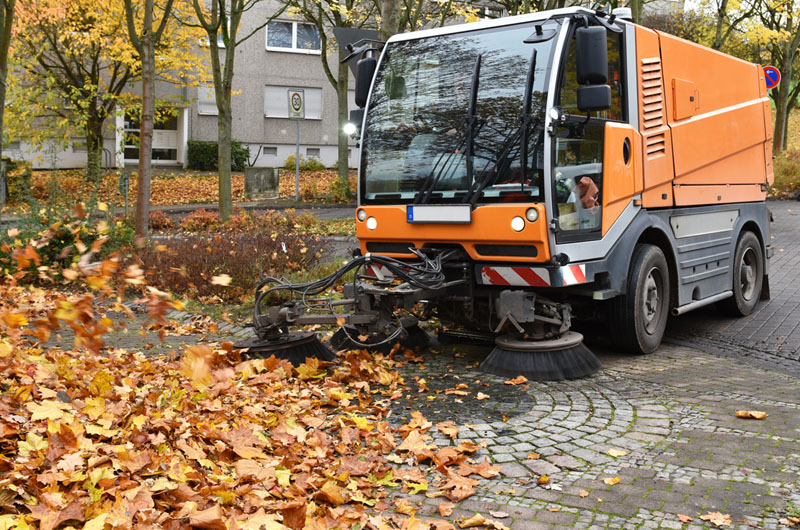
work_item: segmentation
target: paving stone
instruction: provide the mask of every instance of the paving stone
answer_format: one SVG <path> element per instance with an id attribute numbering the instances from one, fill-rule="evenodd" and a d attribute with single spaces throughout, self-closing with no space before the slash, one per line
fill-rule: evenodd
<path id="1" fill-rule="evenodd" d="M 562 455 L 558 455 L 548 456 L 547 460 L 556 466 L 560 468 L 564 468 L 574 470 L 585 466 L 585 464 L 579 460 L 569 455 L 566 454 Z"/>

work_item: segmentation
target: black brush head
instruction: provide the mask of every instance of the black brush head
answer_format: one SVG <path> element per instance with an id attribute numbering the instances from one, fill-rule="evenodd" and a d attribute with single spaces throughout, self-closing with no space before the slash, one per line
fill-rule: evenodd
<path id="1" fill-rule="evenodd" d="M 598 358 L 584 345 L 580 334 L 570 332 L 570 340 L 544 342 L 534 341 L 527 342 L 529 349 L 525 349 L 526 341 L 505 341 L 499 338 L 494 349 L 480 365 L 480 370 L 500 376 L 513 377 L 523 374 L 528 380 L 541 381 L 554 381 L 586 377 L 598 371 L 602 366 Z M 546 349 L 547 344 L 552 344 L 553 349 Z"/>
<path id="2" fill-rule="evenodd" d="M 305 363 L 306 358 L 315 358 L 325 361 L 332 362 L 337 359 L 336 355 L 318 339 L 314 332 L 290 332 L 275 339 L 266 341 L 254 338 L 235 344 L 234 348 L 247 349 L 242 355 L 243 359 L 262 358 L 267 358 L 273 355 L 277 358 L 288 360 L 295 366 Z"/>

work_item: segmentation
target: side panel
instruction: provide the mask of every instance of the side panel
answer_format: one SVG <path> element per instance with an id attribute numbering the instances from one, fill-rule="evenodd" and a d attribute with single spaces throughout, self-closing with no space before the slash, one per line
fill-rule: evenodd
<path id="1" fill-rule="evenodd" d="M 642 192 L 642 206 L 647 207 L 667 207 L 673 205 L 672 187 L 671 183 L 674 176 L 671 133 L 666 120 L 666 113 L 664 79 L 662 73 L 662 63 L 657 32 L 637 26 L 636 31 L 637 65 L 640 91 L 639 106 L 640 123 L 639 128 L 642 139 L 641 157 L 643 178 L 636 184 L 636 193 Z"/>
<path id="2" fill-rule="evenodd" d="M 711 204 L 728 200 L 745 201 L 761 201 L 765 196 L 758 185 L 767 183 L 765 152 L 764 101 L 759 87 L 762 83 L 759 68 L 755 65 L 670 35 L 659 33 L 666 91 L 667 118 L 672 131 L 675 178 L 675 205 Z M 677 189 L 677 187 L 698 187 L 696 192 Z M 710 187 L 720 187 L 716 194 Z"/>
<path id="3" fill-rule="evenodd" d="M 635 192 L 635 183 L 641 180 L 641 138 L 640 134 L 629 125 L 612 122 L 606 122 L 604 133 L 603 174 L 603 185 L 604 189 L 602 195 L 603 208 L 602 223 L 602 234 L 605 235 L 630 202 Z"/>

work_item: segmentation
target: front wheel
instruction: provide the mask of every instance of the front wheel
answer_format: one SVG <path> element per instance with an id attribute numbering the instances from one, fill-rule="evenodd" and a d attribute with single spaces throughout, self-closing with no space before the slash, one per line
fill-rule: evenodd
<path id="1" fill-rule="evenodd" d="M 754 233 L 748 231 L 743 233 L 737 242 L 733 265 L 733 279 L 732 286 L 733 296 L 724 300 L 720 304 L 725 313 L 735 316 L 746 316 L 752 313 L 756 306 L 760 297 L 763 282 L 764 270 L 764 260 L 760 242 Z"/>
<path id="2" fill-rule="evenodd" d="M 615 342 L 624 349 L 633 353 L 642 354 L 650 353 L 656 350 L 660 344 L 665 330 L 669 309 L 669 270 L 665 256 L 659 247 L 647 244 L 638 244 L 634 250 L 627 282 L 626 294 L 616 297 L 612 303 L 611 320 L 612 328 L 617 337 Z"/>

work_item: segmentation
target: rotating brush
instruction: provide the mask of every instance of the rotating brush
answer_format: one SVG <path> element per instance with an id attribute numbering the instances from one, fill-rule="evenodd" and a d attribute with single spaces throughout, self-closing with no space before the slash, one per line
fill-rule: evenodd
<path id="1" fill-rule="evenodd" d="M 296 366 L 304 363 L 307 358 L 315 358 L 325 361 L 331 362 L 337 359 L 336 355 L 320 341 L 316 334 L 312 332 L 290 332 L 279 336 L 273 340 L 263 340 L 253 337 L 233 346 L 238 349 L 248 349 L 241 354 L 244 359 L 261 358 L 267 358 L 273 355 L 278 358 L 287 360 Z"/>
<path id="2" fill-rule="evenodd" d="M 480 369 L 486 372 L 507 377 L 525 376 L 528 380 L 541 381 L 554 381 L 579 378 L 591 375 L 602 367 L 598 358 L 582 343 L 583 337 L 580 333 L 570 331 L 556 339 L 535 341 L 522 339 L 520 335 L 505 335 L 496 338 L 494 349 L 480 365 Z"/>

